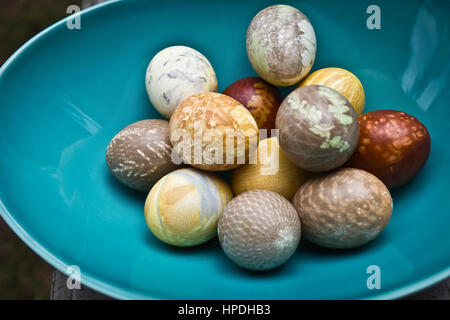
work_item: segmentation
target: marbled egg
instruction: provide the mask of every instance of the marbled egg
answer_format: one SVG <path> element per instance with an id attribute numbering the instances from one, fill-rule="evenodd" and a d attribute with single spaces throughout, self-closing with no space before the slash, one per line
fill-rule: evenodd
<path id="1" fill-rule="evenodd" d="M 279 146 L 278 140 L 275 136 L 271 138 L 262 140 L 258 143 L 257 154 L 257 160 L 255 164 L 247 164 L 233 170 L 232 175 L 232 189 L 234 194 L 237 195 L 247 191 L 256 189 L 273 191 L 281 195 L 290 200 L 301 185 L 306 179 L 308 175 L 306 172 L 291 163 Z"/>
<path id="2" fill-rule="evenodd" d="M 392 110 L 376 110 L 359 116 L 360 136 L 358 145 L 348 164 L 349 166 L 365 170 L 373 174 L 383 181 L 389 187 L 397 187 L 403 185 L 411 180 L 419 173 L 426 162 L 430 153 L 431 143 L 430 136 L 425 126 L 416 118 L 404 112 Z"/>
<path id="3" fill-rule="evenodd" d="M 330 88 L 318 85 L 308 85 L 296 89 L 288 95 L 279 108 L 276 119 L 276 127 L 279 131 L 279 139 L 281 147 L 288 157 L 294 164 L 307 171 L 319 172 L 334 169 L 342 165 L 349 159 L 356 147 L 359 133 L 357 117 L 355 111 L 349 102 L 342 95 Z"/>
<path id="4" fill-rule="evenodd" d="M 363 87 L 359 79 L 354 74 L 347 70 L 340 68 L 331 67 L 318 70 L 310 74 L 301 81 L 298 87 L 306 85 L 323 85 L 331 88 L 343 95 L 352 105 L 358 115 L 362 113 L 365 105 L 365 95 Z"/>
<path id="5" fill-rule="evenodd" d="M 242 267 L 251 270 L 267 270 L 275 268 L 283 264 L 293 255 L 300 241 L 301 231 L 300 220 L 293 205 L 279 194 L 266 190 L 252 190 L 241 194 L 234 198 L 225 208 L 219 220 L 218 227 L 218 236 L 222 247 L 225 253 L 233 262 Z"/>
<path id="6" fill-rule="evenodd" d="M 145 204 L 145 218 L 148 226 L 152 233 L 163 242 L 176 246 L 194 246 L 205 242 L 216 236 L 217 222 L 225 206 L 233 197 L 230 187 L 221 179 L 212 173 L 204 172 L 191 168 L 183 168 L 170 173 L 157 182 L 148 195 Z"/>
<path id="7" fill-rule="evenodd" d="M 212 66 L 205 56 L 193 49 L 185 46 L 173 46 L 165 49 L 156 54 L 151 61 L 148 66 L 145 79 L 147 92 L 152 105 L 165 117 L 169 119 L 173 111 L 182 100 L 194 94 L 208 91 L 217 92 L 217 80 L 215 72 Z"/>
<path id="8" fill-rule="evenodd" d="M 223 94 L 208 92 L 191 96 L 181 102 L 172 115 L 169 126 L 170 132 L 170 140 L 175 150 L 184 162 L 203 170 L 220 171 L 234 168 L 246 163 L 252 146 L 252 150 L 256 150 L 258 133 L 258 127 L 251 113 L 237 101 Z"/>
<path id="9" fill-rule="evenodd" d="M 255 71 L 264 79 L 273 85 L 282 86 L 287 86 L 292 85 L 300 81 L 311 69 L 315 60 L 316 50 L 316 38 L 314 30 L 308 18 L 300 11 L 293 7 L 286 5 L 273 5 L 259 12 L 252 20 L 247 30 L 246 43 L 247 53 L 250 61 Z"/>
<path id="10" fill-rule="evenodd" d="M 235 99 L 248 109 L 256 121 L 259 129 L 267 129 L 268 131 L 267 135 L 270 135 L 270 129 L 275 129 L 275 117 L 282 100 L 282 96 L 278 89 L 261 78 L 257 77 L 249 77 L 238 80 L 225 89 L 226 90 L 222 93 Z"/>
<path id="11" fill-rule="evenodd" d="M 136 190 L 148 192 L 157 181 L 166 174 L 178 168 L 171 160 L 172 147 L 169 140 L 169 123 L 165 120 L 149 119 L 136 122 L 122 129 L 110 142 L 107 148 L 106 155 L 106 161 L 109 168 L 117 179 L 127 186 Z"/>
<path id="12" fill-rule="evenodd" d="M 377 178 L 366 171 L 350 168 L 342 168 L 331 173 L 312 178 L 302 185 L 294 197 L 293 204 L 300 217 L 304 237 L 315 244 L 330 248 L 350 248 L 363 245 L 376 238 L 389 222 L 392 213 L 393 205 L 391 196 L 386 186 Z"/>

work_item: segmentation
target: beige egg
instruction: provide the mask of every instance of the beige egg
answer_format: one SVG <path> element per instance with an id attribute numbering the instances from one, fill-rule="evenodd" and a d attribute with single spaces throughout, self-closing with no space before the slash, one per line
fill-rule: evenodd
<path id="1" fill-rule="evenodd" d="M 240 167 L 233 170 L 232 175 L 232 188 L 235 195 L 251 190 L 259 189 L 272 191 L 277 193 L 290 200 L 301 185 L 306 179 L 309 174 L 293 164 L 286 156 L 279 146 L 278 140 L 275 136 L 271 138 L 262 140 L 259 143 L 257 151 L 257 160 L 255 164 L 248 164 Z"/>
<path id="2" fill-rule="evenodd" d="M 152 233 L 163 242 L 176 246 L 194 246 L 205 242 L 216 236 L 217 222 L 225 206 L 233 197 L 231 190 L 224 181 L 212 173 L 190 168 L 184 168 L 170 173 L 157 182 L 148 195 L 145 204 L 145 218 L 148 226 Z"/>
<path id="3" fill-rule="evenodd" d="M 186 163 L 203 170 L 220 171 L 235 168 L 248 162 L 250 149 L 256 150 L 258 133 L 257 124 L 250 112 L 242 105 L 232 98 L 222 94 L 209 92 L 193 95 L 181 102 L 172 114 L 169 127 L 171 143 L 177 153 Z"/>
<path id="4" fill-rule="evenodd" d="M 350 248 L 363 245 L 376 238 L 387 225 L 391 217 L 393 205 L 391 196 L 386 186 L 375 176 L 363 170 L 350 168 L 343 168 L 330 173 L 314 177 L 303 184 L 293 198 L 293 204 L 299 214 L 302 225 L 302 232 L 306 239 L 318 245 L 331 248 Z"/>
<path id="5" fill-rule="evenodd" d="M 340 68 L 331 67 L 329 68 L 323 68 L 312 73 L 303 79 L 297 87 L 301 87 L 307 85 L 322 85 L 333 89 L 343 95 L 352 105 L 358 115 L 363 112 L 365 104 L 365 95 L 363 87 L 359 79 L 354 74 L 347 70 Z"/>
<path id="6" fill-rule="evenodd" d="M 279 194 L 266 190 L 252 190 L 240 194 L 227 204 L 219 220 L 218 229 L 218 236 L 223 250 L 232 261 L 242 267 L 251 270 L 267 270 L 275 268 L 286 262 L 294 253 L 300 241 L 301 231 L 300 219 L 291 203 Z"/>

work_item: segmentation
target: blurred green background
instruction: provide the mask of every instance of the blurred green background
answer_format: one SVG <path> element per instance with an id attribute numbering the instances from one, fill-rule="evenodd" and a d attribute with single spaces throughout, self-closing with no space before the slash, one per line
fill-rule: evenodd
<path id="1" fill-rule="evenodd" d="M 50 293 L 52 267 L 39 257 L 20 240 L 9 228 L 0 217 L 0 299 L 49 299 Z M 76 5 L 84 7 L 99 1 L 75 0 L 0 0 L 0 66 L 24 43 L 33 36 L 51 24 L 67 16 L 66 10 L 69 5 Z"/>

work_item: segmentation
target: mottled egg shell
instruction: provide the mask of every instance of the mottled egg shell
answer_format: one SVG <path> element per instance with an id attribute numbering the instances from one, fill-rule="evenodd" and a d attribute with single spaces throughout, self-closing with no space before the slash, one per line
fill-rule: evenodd
<path id="1" fill-rule="evenodd" d="M 194 246 L 205 242 L 216 236 L 217 224 L 218 220 L 225 206 L 233 197 L 230 187 L 221 179 L 212 173 L 204 172 L 191 168 L 184 168 L 170 173 L 157 182 L 148 195 L 145 204 L 145 218 L 148 226 L 152 233 L 163 242 L 176 246 Z"/>
<path id="2" fill-rule="evenodd" d="M 293 203 L 300 217 L 303 234 L 308 240 L 318 245 L 330 248 L 350 248 L 363 245 L 376 238 L 389 222 L 392 212 L 393 205 L 391 196 L 386 186 L 377 178 L 371 174 L 362 170 L 350 168 L 342 168 L 327 175 L 323 175 L 310 179 L 302 185 L 294 197 Z"/>
<path id="3" fill-rule="evenodd" d="M 235 99 L 248 109 L 256 121 L 259 129 L 268 129 L 268 136 L 270 133 L 270 129 L 275 129 L 275 119 L 278 108 L 282 101 L 282 96 L 278 89 L 261 78 L 257 77 L 247 77 L 239 80 L 233 83 L 228 87 L 227 87 L 223 93 Z"/>
<path id="4" fill-rule="evenodd" d="M 286 262 L 295 251 L 300 240 L 301 232 L 300 220 L 292 204 L 279 194 L 266 190 L 252 190 L 241 194 L 234 198 L 225 208 L 219 220 L 218 227 L 218 236 L 222 247 L 225 253 L 233 262 L 242 267 L 251 270 L 267 270 L 275 268 Z"/>
<path id="5" fill-rule="evenodd" d="M 220 171 L 235 168 L 247 162 L 250 146 L 257 144 L 258 130 L 257 124 L 248 110 L 237 101 L 223 94 L 207 92 L 195 95 L 183 100 L 175 110 L 170 121 L 170 140 L 175 150 L 184 162 L 203 170 Z M 227 135 L 230 139 L 227 145 Z"/>
<path id="6" fill-rule="evenodd" d="M 430 153 L 431 143 L 430 136 L 425 126 L 416 118 L 406 113 L 392 110 L 377 110 L 359 116 L 360 135 L 358 147 L 347 165 L 365 170 L 373 174 L 383 181 L 389 187 L 397 187 L 405 184 L 415 177 L 420 171 L 426 162 Z"/>
<path id="7" fill-rule="evenodd" d="M 355 111 L 349 102 L 342 95 L 330 88 L 318 85 L 308 85 L 296 89 L 288 95 L 279 108 L 276 119 L 276 127 L 279 131 L 279 139 L 281 147 L 288 157 L 294 164 L 307 171 L 319 172 L 334 169 L 342 165 L 349 159 L 356 147 L 359 133 L 357 117 Z"/>
<path id="8" fill-rule="evenodd" d="M 316 38 L 314 30 L 308 18 L 300 11 L 293 7 L 286 5 L 275 5 L 266 8 L 258 13 L 252 20 L 247 30 L 246 43 L 247 53 L 250 61 L 255 71 L 264 79 L 273 85 L 282 86 L 287 86 L 292 85 L 300 81 L 311 69 L 315 60 L 316 50 Z"/>
<path id="9" fill-rule="evenodd" d="M 106 155 L 106 161 L 109 168 L 116 178 L 124 184 L 133 189 L 148 192 L 157 181 L 166 174 L 178 168 L 171 160 L 172 147 L 169 140 L 169 123 L 165 120 L 149 119 L 136 122 L 122 129 L 110 142 L 107 148 Z"/>
<path id="10" fill-rule="evenodd" d="M 156 54 L 151 61 L 148 66 L 145 79 L 147 92 L 152 105 L 165 117 L 169 119 L 173 111 L 182 100 L 194 94 L 208 91 L 217 92 L 217 81 L 215 72 L 212 66 L 205 56 L 193 49 L 185 46 L 173 46 L 165 49 Z"/>
<path id="11" fill-rule="evenodd" d="M 331 88 L 343 95 L 352 105 L 358 115 L 362 113 L 365 105 L 365 95 L 363 87 L 359 79 L 354 74 L 347 70 L 340 68 L 331 67 L 318 70 L 304 78 L 300 83 L 298 87 L 306 85 L 323 85 Z"/>
<path id="12" fill-rule="evenodd" d="M 233 170 L 232 175 L 232 189 L 234 194 L 237 195 L 247 191 L 256 189 L 273 191 L 281 195 L 290 200 L 301 185 L 307 179 L 307 173 L 290 162 L 279 147 L 278 139 L 275 137 L 262 140 L 258 143 L 257 153 L 257 160 L 255 164 L 247 164 Z"/>

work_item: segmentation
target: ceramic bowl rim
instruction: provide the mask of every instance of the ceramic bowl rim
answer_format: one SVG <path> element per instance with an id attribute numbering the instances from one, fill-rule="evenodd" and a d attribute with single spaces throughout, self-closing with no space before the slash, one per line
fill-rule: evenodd
<path id="1" fill-rule="evenodd" d="M 69 265 L 64 262 L 39 244 L 32 236 L 27 233 L 13 217 L 0 198 L 0 214 L 8 225 L 25 244 L 47 262 L 61 272 L 67 275 Z M 381 294 L 357 298 L 362 300 L 373 299 L 395 299 L 409 295 L 434 284 L 450 276 L 450 266 L 445 269 L 408 284 Z M 11 63 L 29 47 L 43 37 L 75 17 L 95 11 L 101 8 L 123 0 L 110 0 L 82 10 L 72 15 L 70 15 L 60 20 L 41 31 L 26 42 L 8 58 L 0 68 L 0 79 Z M 153 296 L 146 294 L 145 295 L 125 290 L 98 280 L 93 276 L 83 273 L 81 283 L 92 289 L 117 299 L 152 299 L 156 300 L 165 298 Z"/>

